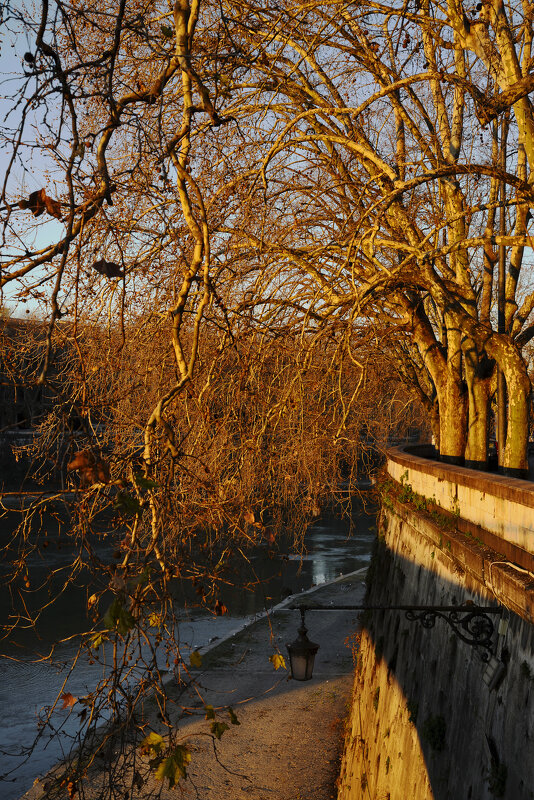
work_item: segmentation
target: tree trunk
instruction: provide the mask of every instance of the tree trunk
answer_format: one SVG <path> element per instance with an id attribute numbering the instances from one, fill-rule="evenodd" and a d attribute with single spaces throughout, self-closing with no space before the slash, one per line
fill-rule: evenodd
<path id="1" fill-rule="evenodd" d="M 461 367 L 462 363 L 461 342 L 461 333 L 458 325 L 448 316 L 447 323 L 447 360 L 445 381 L 440 381 L 439 389 L 437 386 L 440 418 L 440 457 L 444 462 L 459 465 L 464 463 L 466 440 L 467 407 L 465 387 L 462 378 Z"/>
<path id="2" fill-rule="evenodd" d="M 440 453 L 440 426 L 439 405 L 436 399 L 429 410 L 430 424 L 433 438 L 433 442 L 436 452 Z"/>
<path id="3" fill-rule="evenodd" d="M 527 455 L 529 428 L 530 396 L 531 387 L 526 365 L 520 353 L 512 342 L 506 337 L 502 335 L 493 335 L 486 344 L 486 350 L 497 362 L 505 377 L 508 401 L 507 417 L 507 433 L 503 459 L 499 466 L 506 474 L 525 478 L 528 474 L 528 459 Z"/>
<path id="4" fill-rule="evenodd" d="M 522 375 L 517 369 L 507 369 L 502 365 L 507 387 L 508 405 L 507 436 L 502 467 L 504 472 L 519 477 L 528 477 L 528 442 L 530 399 L 530 384 L 525 366 L 522 362 L 523 371 Z"/>
<path id="5" fill-rule="evenodd" d="M 472 339 L 465 337 L 463 343 L 464 365 L 468 396 L 467 433 L 467 441 L 465 455 L 465 465 L 473 469 L 487 470 L 488 458 L 488 426 L 489 404 L 489 382 L 492 369 L 492 365 L 485 354 L 481 353 Z"/>

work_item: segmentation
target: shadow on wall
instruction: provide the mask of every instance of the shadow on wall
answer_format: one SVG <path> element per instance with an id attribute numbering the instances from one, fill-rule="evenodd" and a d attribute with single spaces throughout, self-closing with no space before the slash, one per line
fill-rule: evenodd
<path id="1" fill-rule="evenodd" d="M 437 620 L 434 628 L 426 629 L 418 622 L 409 622 L 402 611 L 364 611 L 360 652 L 356 672 L 352 713 L 340 781 L 340 800 L 366 798 L 396 800 L 434 800 L 504 798 L 531 800 L 534 796 L 534 762 L 531 756 L 534 736 L 534 694 L 533 625 L 513 614 L 504 613 L 509 623 L 506 632 L 494 634 L 494 652 L 506 670 L 495 686 L 488 687 L 489 669 L 476 649 L 462 642 L 444 620 Z M 391 509 L 383 509 L 380 533 L 369 571 L 367 602 L 371 605 L 460 605 L 470 601 L 484 605 L 494 605 L 496 599 L 456 563 L 445 546 L 439 548 Z M 495 628 L 499 629 L 499 617 L 495 617 Z"/>

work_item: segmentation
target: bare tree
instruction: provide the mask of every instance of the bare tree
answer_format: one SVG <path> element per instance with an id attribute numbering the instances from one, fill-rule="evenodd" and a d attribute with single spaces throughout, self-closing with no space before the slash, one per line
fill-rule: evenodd
<path id="1" fill-rule="evenodd" d="M 249 45 L 240 44 L 244 29 L 214 4 L 137 2 L 83 4 L 42 1 L 38 19 L 20 3 L 3 4 L 4 27 L 13 38 L 22 68 L 15 79 L 7 80 L 3 143 L 9 147 L 2 190 L 2 284 L 5 298 L 31 304 L 41 318 L 37 345 L 17 343 L 21 360 L 32 354 L 29 381 L 52 397 L 38 424 L 35 453 L 66 486 L 51 493 L 50 475 L 39 473 L 43 494 L 32 491 L 5 554 L 12 564 L 9 585 L 15 608 L 3 630 L 4 638 L 15 637 L 17 627 L 38 628 L 41 617 L 54 611 L 54 600 L 76 583 L 86 590 L 86 615 L 76 632 L 79 659 L 112 663 L 90 694 L 73 698 L 66 683 L 42 723 L 54 732 L 57 706 L 81 709 L 71 755 L 49 791 L 65 785 L 72 796 L 92 777 L 95 754 L 105 755 L 109 780 L 100 793 L 113 798 L 141 785 L 149 768 L 173 785 L 185 771 L 190 756 L 176 723 L 181 712 L 170 700 L 162 669 L 176 669 L 184 686 L 189 681 L 190 655 L 181 647 L 174 598 L 176 580 L 191 585 L 199 603 L 216 615 L 225 611 L 219 587 L 233 578 L 237 558 L 247 559 L 247 546 L 261 540 L 272 546 L 281 530 L 291 529 L 300 542 L 308 523 L 333 498 L 346 505 L 364 460 L 373 460 L 392 432 L 400 436 L 411 421 L 385 327 L 347 303 L 341 313 L 326 306 L 313 280 L 303 279 L 299 254 L 307 229 L 292 223 L 280 245 L 276 240 L 291 176 L 299 176 L 293 153 L 280 163 L 280 198 L 272 204 L 258 177 L 265 157 L 263 134 L 286 123 L 283 108 L 262 106 L 254 84 L 249 88 Z M 35 557 L 46 560 L 52 518 L 73 556 L 36 587 L 30 566 Z M 156 701 L 159 727 L 149 738 L 140 711 L 148 692 Z M 325 207 L 310 229 L 318 244 L 330 224 Z M 299 268 L 278 278 L 290 246 Z M 312 179 L 318 200 L 322 179 L 317 170 Z M 218 720 L 207 721 L 213 737 L 221 733 Z M 311 220 L 316 210 L 304 200 L 303 214 Z M 97 547 L 103 540 L 111 545 L 111 555 Z M 294 209 L 302 202 L 296 183 Z M 116 725 L 98 730 L 110 718 Z"/>
<path id="2" fill-rule="evenodd" d="M 422 364 L 428 376 L 414 388 L 434 411 L 435 430 L 442 458 L 459 464 L 486 465 L 490 406 L 497 368 L 504 377 L 508 396 L 506 442 L 501 451 L 501 467 L 515 474 L 525 474 L 531 387 L 521 349 L 531 336 L 530 235 L 531 106 L 528 98 L 531 31 L 530 9 L 520 4 L 482 3 L 476 13 L 460 4 L 398 3 L 350 5 L 314 3 L 305 7 L 289 3 L 268 8 L 250 3 L 237 13 L 229 3 L 225 10 L 233 42 L 244 54 L 245 74 L 237 73 L 228 90 L 234 102 L 227 113 L 240 117 L 251 142 L 243 183 L 248 187 L 248 209 L 235 229 L 234 252 L 247 248 L 258 252 L 257 286 L 270 306 L 290 301 L 325 318 L 342 320 L 349 326 L 364 313 L 397 328 L 412 345 L 398 349 L 406 377 Z M 498 311 L 497 262 L 504 268 L 502 309 Z"/>

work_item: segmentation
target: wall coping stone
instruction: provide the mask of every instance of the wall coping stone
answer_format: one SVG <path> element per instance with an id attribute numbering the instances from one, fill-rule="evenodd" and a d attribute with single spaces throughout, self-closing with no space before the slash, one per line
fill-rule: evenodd
<path id="1" fill-rule="evenodd" d="M 512 548 L 520 549 L 531 555 L 527 559 L 528 569 L 534 571 L 534 482 L 442 463 L 428 457 L 432 450 L 427 446 L 390 447 L 387 452 L 387 471 L 392 478 L 399 482 L 405 481 L 414 491 L 464 520 L 488 531 L 504 543 L 509 543 Z M 525 564 L 524 559 L 517 563 Z M 418 452 L 428 456 L 423 457 Z"/>

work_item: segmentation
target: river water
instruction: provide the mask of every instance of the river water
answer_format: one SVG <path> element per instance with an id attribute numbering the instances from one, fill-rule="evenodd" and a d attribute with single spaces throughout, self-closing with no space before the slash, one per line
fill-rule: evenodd
<path id="1" fill-rule="evenodd" d="M 292 552 L 289 543 L 281 543 L 276 552 L 261 546 L 249 553 L 251 574 L 262 580 L 251 589 L 230 588 L 223 599 L 230 612 L 226 616 L 216 617 L 198 608 L 177 608 L 176 612 L 180 621 L 180 638 L 182 651 L 199 649 L 216 639 L 231 633 L 259 613 L 275 605 L 288 594 L 294 594 L 335 579 L 341 575 L 360 570 L 368 564 L 375 532 L 375 514 L 365 512 L 359 502 L 354 502 L 351 532 L 349 520 L 324 515 L 308 529 L 305 539 L 305 550 L 302 554 Z M 66 596 L 41 629 L 38 647 L 34 645 L 33 652 L 14 646 L 6 652 L 15 659 L 0 657 L 0 797 L 4 800 L 14 800 L 29 788 L 37 776 L 46 772 L 62 757 L 62 739 L 39 738 L 30 756 L 21 757 L 21 750 L 33 742 L 38 735 L 39 711 L 53 702 L 66 677 L 75 646 L 66 642 L 55 649 L 53 660 L 35 661 L 36 653 L 44 654 L 52 643 L 74 631 L 81 605 L 72 601 L 72 596 Z M 86 694 L 97 681 L 102 667 L 85 662 L 79 664 L 69 678 L 64 690 L 78 696 Z M 2 619 L 6 619 L 8 595 L 1 593 Z M 66 720 L 66 712 L 57 711 L 58 724 L 73 724 L 73 719 Z"/>

